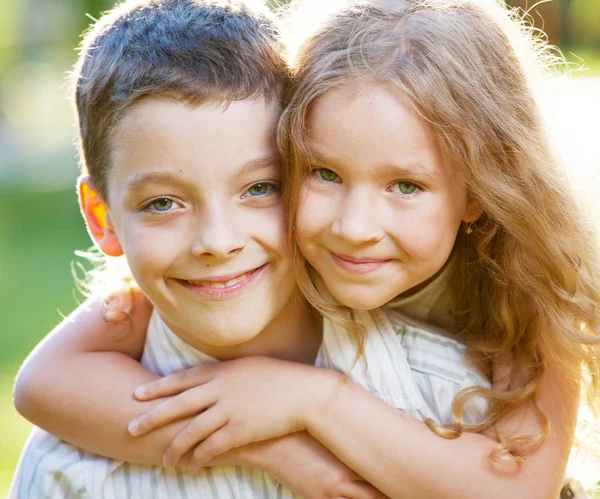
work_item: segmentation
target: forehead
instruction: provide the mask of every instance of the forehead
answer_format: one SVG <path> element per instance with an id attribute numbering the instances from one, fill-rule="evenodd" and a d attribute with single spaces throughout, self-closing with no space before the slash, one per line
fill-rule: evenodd
<path id="1" fill-rule="evenodd" d="M 385 127 L 392 135 L 403 134 L 412 132 L 435 137 L 434 129 L 417 113 L 404 93 L 392 83 L 382 82 L 373 82 L 369 84 L 347 84 L 339 85 L 327 91 L 316 99 L 311 108 L 308 116 L 310 127 L 309 139 L 317 139 L 320 131 L 334 132 L 359 125 L 365 128 L 375 125 L 379 128 Z"/>
<path id="2" fill-rule="evenodd" d="M 406 167 L 416 165 L 429 168 L 439 174 L 450 175 L 452 171 L 444 160 L 438 138 L 433 127 L 416 112 L 405 95 L 394 84 L 374 84 L 367 87 L 341 86 L 331 89 L 316 100 L 309 115 L 309 130 L 307 138 L 309 149 L 317 156 L 326 158 L 338 165 L 359 167 L 362 171 L 369 165 L 388 169 L 395 166 Z"/>
<path id="3" fill-rule="evenodd" d="M 237 101 L 227 103 L 207 102 L 195 107 L 172 100 L 148 97 L 133 105 L 125 114 L 114 131 L 110 140 L 111 154 L 109 183 L 122 182 L 145 171 L 170 171 L 184 177 L 203 175 L 210 173 L 224 177 L 237 171 L 247 163 L 277 155 L 274 143 L 274 130 L 279 114 L 278 103 L 269 103 L 262 99 Z"/>

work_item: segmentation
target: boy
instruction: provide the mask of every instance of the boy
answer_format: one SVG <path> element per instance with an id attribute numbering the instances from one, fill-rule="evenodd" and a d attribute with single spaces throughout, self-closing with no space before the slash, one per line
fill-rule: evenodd
<path id="1" fill-rule="evenodd" d="M 321 322 L 305 304 L 296 287 L 286 244 L 279 190 L 279 158 L 273 142 L 286 66 L 276 50 L 274 27 L 267 14 L 235 1 L 185 0 L 131 0 L 107 13 L 85 38 L 76 73 L 75 101 L 78 113 L 82 162 L 87 175 L 79 184 L 80 202 L 90 234 L 104 253 L 110 256 L 125 255 L 135 280 L 156 311 L 149 328 L 143 363 L 160 375 L 204 362 L 253 355 L 264 355 L 313 364 L 321 342 Z M 12 487 L 11 497 L 185 497 L 199 493 L 214 497 L 268 497 L 276 492 L 290 498 L 292 494 L 264 473 L 250 468 L 210 468 L 195 476 L 175 470 L 117 462 L 84 452 L 36 429 L 27 444 Z"/>

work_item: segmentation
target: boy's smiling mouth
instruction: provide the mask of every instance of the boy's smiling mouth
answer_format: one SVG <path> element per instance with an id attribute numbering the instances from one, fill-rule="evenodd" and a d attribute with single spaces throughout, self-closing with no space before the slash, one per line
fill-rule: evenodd
<path id="1" fill-rule="evenodd" d="M 262 275 L 269 264 L 268 263 L 249 271 L 219 276 L 208 277 L 201 279 L 183 279 L 175 278 L 174 280 L 191 291 L 208 298 L 220 300 L 231 298 L 240 294 L 244 291 Z"/>

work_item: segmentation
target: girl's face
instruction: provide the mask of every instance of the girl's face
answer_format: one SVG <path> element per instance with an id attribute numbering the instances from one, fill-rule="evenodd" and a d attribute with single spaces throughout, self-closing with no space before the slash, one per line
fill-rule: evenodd
<path id="1" fill-rule="evenodd" d="M 424 283 L 441 269 L 451 253 L 461 221 L 474 221 L 479 214 L 476 206 L 468 201 L 467 188 L 444 158 L 432 128 L 410 108 L 403 94 L 391 85 L 381 84 L 362 90 L 346 86 L 330 90 L 316 101 L 310 114 L 308 143 L 315 159 L 310 172 L 304 180 L 296 224 L 299 248 L 308 261 L 322 277 L 329 290 L 340 303 L 356 309 L 372 309 Z"/>

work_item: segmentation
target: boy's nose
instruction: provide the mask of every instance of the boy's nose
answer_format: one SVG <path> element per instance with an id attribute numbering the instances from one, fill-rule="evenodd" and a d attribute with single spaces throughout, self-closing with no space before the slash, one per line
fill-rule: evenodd
<path id="1" fill-rule="evenodd" d="M 191 249 L 193 256 L 197 258 L 206 257 L 213 257 L 219 259 L 226 259 L 236 255 L 244 248 L 243 234 L 239 229 L 235 222 L 235 217 L 227 217 L 224 213 L 214 212 L 202 217 L 200 221 L 196 226 L 194 238 Z"/>

